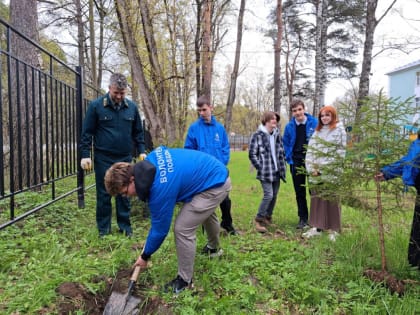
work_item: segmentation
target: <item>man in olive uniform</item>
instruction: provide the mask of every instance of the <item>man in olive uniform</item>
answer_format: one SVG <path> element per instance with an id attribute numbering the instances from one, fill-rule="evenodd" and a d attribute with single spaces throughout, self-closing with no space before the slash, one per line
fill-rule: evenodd
<path id="1" fill-rule="evenodd" d="M 90 157 L 92 141 L 94 149 L 94 164 L 96 183 L 96 195 L 97 199 L 96 214 L 97 227 L 101 238 L 111 232 L 111 222 L 112 212 L 111 197 L 105 189 L 104 178 L 107 169 L 116 162 L 131 162 L 133 149 L 137 150 L 140 155 L 139 160 L 145 159 L 144 133 L 138 108 L 136 104 L 125 97 L 128 85 L 126 77 L 118 72 L 111 75 L 108 93 L 91 102 L 88 108 L 84 119 L 80 145 L 81 151 L 81 169 L 90 170 L 93 164 Z M 116 195 L 116 215 L 120 233 L 125 233 L 129 238 L 132 234 L 130 219 L 130 202 L 126 196 Z"/>

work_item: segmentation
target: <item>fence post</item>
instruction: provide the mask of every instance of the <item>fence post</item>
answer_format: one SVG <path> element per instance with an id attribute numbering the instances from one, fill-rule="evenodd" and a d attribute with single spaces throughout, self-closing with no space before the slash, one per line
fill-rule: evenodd
<path id="1" fill-rule="evenodd" d="M 77 65 L 76 69 L 76 73 L 75 77 L 76 81 L 76 121 L 77 135 L 76 139 L 77 143 L 77 170 L 78 168 L 77 175 L 77 184 L 78 208 L 85 208 L 84 191 L 85 191 L 84 176 L 84 171 L 80 165 L 81 155 L 80 142 L 82 130 L 83 112 L 83 83 L 82 67 Z"/>

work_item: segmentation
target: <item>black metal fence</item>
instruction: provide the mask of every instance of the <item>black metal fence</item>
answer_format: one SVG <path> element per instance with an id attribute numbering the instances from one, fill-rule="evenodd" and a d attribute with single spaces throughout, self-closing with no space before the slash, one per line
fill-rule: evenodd
<path id="1" fill-rule="evenodd" d="M 78 147 L 83 117 L 88 101 L 98 96 L 99 92 L 83 82 L 80 67 L 73 69 L 65 63 L 0 19 L 0 142 L 0 230 L 77 191 L 79 207 L 84 207 L 84 174 L 79 165 L 80 158 Z M 31 200 L 23 198 L 24 193 L 34 196 Z M 74 176 L 74 181 L 68 179 Z"/>
<path id="2" fill-rule="evenodd" d="M 247 151 L 248 149 L 249 143 L 251 136 L 239 135 L 235 135 L 231 134 L 229 137 L 230 149 L 234 151 Z"/>

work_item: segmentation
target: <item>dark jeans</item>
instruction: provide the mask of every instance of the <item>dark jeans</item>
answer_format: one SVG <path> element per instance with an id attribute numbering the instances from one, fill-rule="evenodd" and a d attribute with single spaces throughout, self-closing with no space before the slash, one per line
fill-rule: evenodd
<path id="1" fill-rule="evenodd" d="M 220 207 L 222 215 L 221 226 L 223 227 L 227 227 L 232 226 L 231 206 L 231 200 L 229 197 L 229 195 L 227 195 L 225 199 L 220 203 Z"/>
<path id="2" fill-rule="evenodd" d="M 298 215 L 300 219 L 306 222 L 308 221 L 308 209 L 306 195 L 306 187 L 307 175 L 299 169 L 304 167 L 306 171 L 304 160 L 296 160 L 293 165 L 290 165 L 290 169 L 292 177 L 295 193 L 298 210 Z"/>
<path id="3" fill-rule="evenodd" d="M 259 207 L 258 212 L 256 218 L 260 218 L 271 217 L 275 206 L 280 185 L 280 180 L 277 180 L 273 182 L 265 181 L 260 181 L 263 191 L 263 197 Z"/>
<path id="4" fill-rule="evenodd" d="M 102 154 L 95 151 L 94 162 L 96 186 L 96 217 L 97 227 L 100 234 L 109 234 L 111 231 L 111 226 L 112 210 L 111 197 L 106 191 L 104 183 L 104 176 L 109 167 L 116 162 L 132 162 L 132 156 L 118 157 Z M 130 219 L 129 217 L 131 208 L 129 199 L 118 195 L 116 198 L 116 212 L 117 222 L 119 229 L 128 233 L 132 233 Z"/>
<path id="5" fill-rule="evenodd" d="M 409 243 L 408 252 L 408 260 L 410 264 L 414 267 L 418 267 L 420 270 L 420 175 L 417 175 L 415 183 L 415 187 L 417 191 L 416 202 L 415 204 L 413 218 Z"/>

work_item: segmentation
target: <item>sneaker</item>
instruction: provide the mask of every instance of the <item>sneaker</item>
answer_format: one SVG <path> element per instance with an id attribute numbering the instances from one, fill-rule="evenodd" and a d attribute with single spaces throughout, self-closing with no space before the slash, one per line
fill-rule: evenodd
<path id="1" fill-rule="evenodd" d="M 178 275 L 177 277 L 168 283 L 164 286 L 164 290 L 166 293 L 171 292 L 177 294 L 178 294 L 184 290 L 185 289 L 190 289 L 193 287 L 192 282 L 192 281 L 189 283 L 185 281 Z"/>
<path id="2" fill-rule="evenodd" d="M 261 233 L 265 233 L 267 232 L 267 228 L 263 225 L 265 225 L 265 218 L 255 218 L 254 223 L 255 221 L 255 228 L 257 232 Z"/>
<path id="3" fill-rule="evenodd" d="M 296 227 L 296 229 L 304 229 L 309 227 L 309 226 L 306 220 L 303 220 L 301 219 Z"/>
<path id="4" fill-rule="evenodd" d="M 231 225 L 225 225 L 221 224 L 221 227 L 226 230 L 229 235 L 237 235 L 237 233 L 233 226 L 234 225 L 229 224 Z"/>
<path id="5" fill-rule="evenodd" d="M 220 257 L 223 253 L 223 250 L 221 249 L 213 249 L 211 248 L 206 244 L 202 250 L 201 252 L 202 254 L 210 256 L 212 258 L 216 257 Z"/>
<path id="6" fill-rule="evenodd" d="M 316 227 L 312 228 L 306 232 L 301 235 L 305 238 L 310 238 L 314 236 L 318 236 L 322 234 L 322 232 L 317 230 L 317 228 Z"/>
<path id="7" fill-rule="evenodd" d="M 333 242 L 335 242 L 338 235 L 340 235 L 335 231 L 331 231 L 333 232 L 329 233 L 329 239 Z"/>

